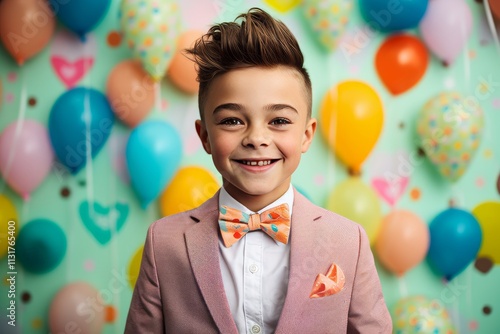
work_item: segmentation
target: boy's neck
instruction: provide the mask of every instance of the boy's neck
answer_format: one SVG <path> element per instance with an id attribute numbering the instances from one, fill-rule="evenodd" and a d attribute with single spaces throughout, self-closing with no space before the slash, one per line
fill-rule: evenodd
<path id="1" fill-rule="evenodd" d="M 253 212 L 257 212 L 270 204 L 274 202 L 285 194 L 288 190 L 290 186 L 289 183 L 279 191 L 271 193 L 260 195 L 253 195 L 245 193 L 238 189 L 233 185 L 228 183 L 224 183 L 223 186 L 227 193 L 240 203 Z"/>

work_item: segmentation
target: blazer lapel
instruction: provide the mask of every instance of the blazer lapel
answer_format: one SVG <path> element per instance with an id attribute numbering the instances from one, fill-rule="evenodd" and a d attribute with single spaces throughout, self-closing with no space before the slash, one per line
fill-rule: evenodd
<path id="1" fill-rule="evenodd" d="M 296 322 L 301 320 L 301 308 L 308 299 L 315 278 L 318 273 L 322 271 L 321 262 L 317 258 L 320 254 L 322 245 L 318 245 L 315 239 L 321 229 L 318 229 L 315 221 L 319 218 L 309 201 L 295 190 L 294 197 L 294 203 L 292 215 L 290 243 L 291 241 L 290 267 L 289 280 L 286 297 L 280 318 L 275 333 L 291 333 L 296 331 L 297 326 Z"/>
<path id="2" fill-rule="evenodd" d="M 186 242 L 190 263 L 199 288 L 211 315 L 221 333 L 237 333 L 237 329 L 232 317 L 227 300 L 220 270 L 218 228 L 217 220 L 218 210 L 218 200 L 219 192 L 196 211 L 192 217 L 200 222 L 187 231 L 185 235 Z"/>

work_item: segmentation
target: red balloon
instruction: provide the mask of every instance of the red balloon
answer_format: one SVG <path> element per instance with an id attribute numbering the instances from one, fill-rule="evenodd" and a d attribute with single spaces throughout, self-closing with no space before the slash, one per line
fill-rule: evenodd
<path id="1" fill-rule="evenodd" d="M 496 0 L 489 0 L 488 2 L 492 13 L 495 18 L 500 20 L 500 1 Z"/>
<path id="2" fill-rule="evenodd" d="M 389 37 L 385 40 L 376 53 L 375 64 L 378 74 L 384 84 L 392 94 L 397 95 L 402 93 L 408 90 L 418 83 L 425 73 L 428 65 L 429 57 L 428 52 L 424 44 L 415 36 L 404 34 L 397 34 Z"/>

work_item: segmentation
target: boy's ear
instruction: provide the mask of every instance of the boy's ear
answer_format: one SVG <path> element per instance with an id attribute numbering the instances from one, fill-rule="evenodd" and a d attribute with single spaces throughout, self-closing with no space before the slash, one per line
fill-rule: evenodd
<path id="1" fill-rule="evenodd" d="M 205 126 L 203 122 L 199 119 L 195 121 L 195 127 L 198 135 L 205 151 L 209 154 L 211 154 L 211 149 L 207 131 Z"/>
<path id="2" fill-rule="evenodd" d="M 317 121 L 315 118 L 311 118 L 307 123 L 303 139 L 302 146 L 302 153 L 303 153 L 307 152 L 313 139 L 316 129 L 317 125 Z"/>

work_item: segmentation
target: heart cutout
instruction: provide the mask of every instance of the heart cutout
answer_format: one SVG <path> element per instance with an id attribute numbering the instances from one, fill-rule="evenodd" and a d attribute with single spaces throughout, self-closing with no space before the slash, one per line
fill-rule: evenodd
<path id="1" fill-rule="evenodd" d="M 106 207 L 97 202 L 93 202 L 93 206 L 89 201 L 83 201 L 80 205 L 79 212 L 82 222 L 87 229 L 100 244 L 104 245 L 108 243 L 114 234 L 120 231 L 127 219 L 129 212 L 129 206 L 126 204 L 117 202 L 112 206 L 108 206 Z"/>
<path id="2" fill-rule="evenodd" d="M 395 180 L 391 182 L 383 178 L 374 178 L 372 181 L 372 185 L 381 198 L 385 200 L 390 206 L 394 206 L 394 205 L 404 192 L 410 180 L 406 177 L 400 177 Z"/>

